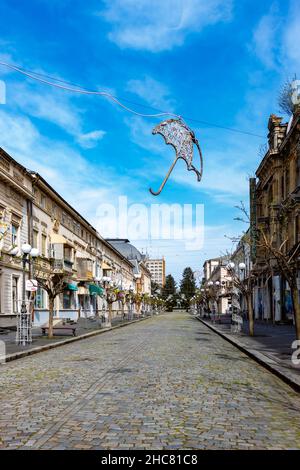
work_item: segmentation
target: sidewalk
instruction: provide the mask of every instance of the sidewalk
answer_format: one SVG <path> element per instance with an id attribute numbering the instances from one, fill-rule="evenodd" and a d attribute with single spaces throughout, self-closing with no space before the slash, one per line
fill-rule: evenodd
<path id="1" fill-rule="evenodd" d="M 222 318 L 221 323 L 215 323 L 211 320 L 206 318 L 199 318 L 197 315 L 197 319 L 229 341 L 262 365 L 273 372 L 300 392 L 300 365 L 293 365 L 291 358 L 292 354 L 295 350 L 291 348 L 292 342 L 296 339 L 293 325 L 278 325 L 255 323 L 255 336 L 251 337 L 247 335 L 248 327 L 248 322 L 244 323 L 242 332 L 237 334 L 231 333 L 231 322 L 230 317 L 226 317 Z"/>
<path id="2" fill-rule="evenodd" d="M 134 315 L 132 319 L 127 318 L 124 320 L 119 316 L 112 319 L 112 327 L 104 327 L 93 319 L 89 319 L 81 318 L 77 326 L 75 338 L 71 333 L 67 335 L 60 332 L 56 332 L 54 338 L 50 339 L 42 334 L 41 328 L 37 327 L 32 329 L 32 343 L 25 346 L 17 345 L 15 341 L 16 339 L 16 331 L 6 330 L 0 330 L 0 341 L 4 341 L 5 345 L 6 362 L 49 349 L 86 338 L 109 331 L 113 329 L 128 325 L 137 321 L 140 321 L 155 316 L 153 315 L 140 316 Z"/>

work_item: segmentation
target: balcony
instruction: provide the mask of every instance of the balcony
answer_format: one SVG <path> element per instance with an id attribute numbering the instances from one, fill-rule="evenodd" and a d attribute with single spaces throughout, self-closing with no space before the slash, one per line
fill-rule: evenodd
<path id="1" fill-rule="evenodd" d="M 94 279 L 93 272 L 93 261 L 87 258 L 76 258 L 77 272 L 77 280 L 82 281 L 91 281 Z"/>
<path id="2" fill-rule="evenodd" d="M 73 267 L 73 262 L 67 259 L 53 259 L 53 270 L 56 272 L 67 272 L 72 273 Z"/>

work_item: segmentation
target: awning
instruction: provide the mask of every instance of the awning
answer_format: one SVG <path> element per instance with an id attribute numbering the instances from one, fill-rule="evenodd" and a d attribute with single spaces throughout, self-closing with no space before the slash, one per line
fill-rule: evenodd
<path id="1" fill-rule="evenodd" d="M 78 289 L 77 284 L 73 283 L 68 283 L 66 286 L 66 290 L 77 291 L 78 291 Z"/>
<path id="2" fill-rule="evenodd" d="M 53 232 L 50 236 L 52 245 L 53 244 L 64 244 L 68 245 L 72 247 L 74 247 L 73 243 L 69 241 L 64 237 L 61 235 L 54 233 Z"/>
<path id="3" fill-rule="evenodd" d="M 103 260 L 101 268 L 105 270 L 110 270 L 112 269 L 110 265 L 109 265 L 105 262 Z"/>
<path id="4" fill-rule="evenodd" d="M 94 284 L 89 284 L 89 291 L 90 295 L 97 295 L 102 296 L 104 292 L 104 289 Z"/>

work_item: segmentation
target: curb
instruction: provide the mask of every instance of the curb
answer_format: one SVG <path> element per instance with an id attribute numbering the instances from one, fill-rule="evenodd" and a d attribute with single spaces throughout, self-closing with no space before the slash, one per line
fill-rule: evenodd
<path id="1" fill-rule="evenodd" d="M 277 362 L 260 352 L 254 349 L 248 348 L 241 343 L 241 342 L 222 332 L 213 326 L 198 317 L 194 317 L 199 321 L 217 334 L 254 360 L 270 372 L 275 375 L 287 384 L 292 388 L 299 393 L 300 391 L 300 376 L 297 380 L 291 373 L 290 375 L 287 371 L 283 371 L 281 367 L 277 363 Z"/>
<path id="2" fill-rule="evenodd" d="M 5 356 L 5 360 L 4 364 L 9 362 L 29 356 L 35 354 L 68 344 L 84 339 L 88 339 L 88 338 L 114 330 L 120 328 L 125 327 L 132 324 L 153 318 L 154 314 L 152 316 L 135 320 L 107 328 L 102 329 L 93 331 L 74 337 L 53 343 L 47 344 L 49 345 L 40 346 L 27 350 L 9 354 Z"/>

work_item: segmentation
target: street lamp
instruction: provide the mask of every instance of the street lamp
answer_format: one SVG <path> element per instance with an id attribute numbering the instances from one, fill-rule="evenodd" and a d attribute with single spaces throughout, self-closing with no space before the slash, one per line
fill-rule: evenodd
<path id="1" fill-rule="evenodd" d="M 229 262 L 227 265 L 227 270 L 233 270 L 235 267 L 235 263 L 233 262 Z"/>
<path id="2" fill-rule="evenodd" d="M 20 315 L 18 316 L 17 335 L 16 340 L 17 344 L 21 344 L 23 346 L 32 342 L 31 329 L 31 314 L 27 312 L 26 301 L 26 264 L 30 262 L 30 258 L 35 258 L 40 254 L 36 248 L 32 248 L 30 244 L 25 243 L 21 245 L 22 261 L 22 299 Z M 16 256 L 19 251 L 17 246 L 10 251 L 10 255 Z"/>

